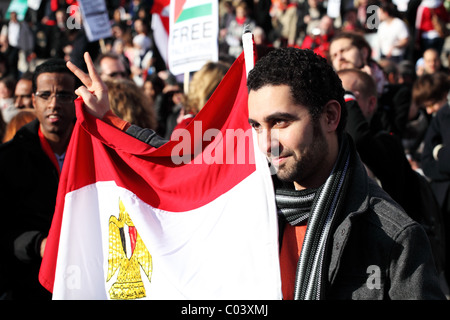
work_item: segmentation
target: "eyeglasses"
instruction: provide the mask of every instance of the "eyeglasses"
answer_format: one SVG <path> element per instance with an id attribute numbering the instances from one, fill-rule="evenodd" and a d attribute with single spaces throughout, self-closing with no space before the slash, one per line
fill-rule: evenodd
<path id="1" fill-rule="evenodd" d="M 113 78 L 118 77 L 126 78 L 127 76 L 126 72 L 113 72 L 109 74 L 105 74 L 105 75 Z"/>
<path id="2" fill-rule="evenodd" d="M 63 103 L 66 103 L 73 102 L 75 98 L 75 95 L 71 93 L 65 92 L 61 92 L 53 93 L 53 94 L 49 91 L 39 91 L 35 93 L 36 96 L 42 99 L 47 101 L 52 99 L 54 97 L 59 101 Z"/>

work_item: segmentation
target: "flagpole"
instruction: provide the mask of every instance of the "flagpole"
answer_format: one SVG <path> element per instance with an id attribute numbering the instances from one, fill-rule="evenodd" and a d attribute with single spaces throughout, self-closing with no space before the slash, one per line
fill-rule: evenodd
<path id="1" fill-rule="evenodd" d="M 245 25 L 242 37 L 243 46 L 245 62 L 247 76 L 251 69 L 253 69 L 255 61 L 254 52 L 254 42 L 253 35 L 250 30 L 248 25 Z"/>

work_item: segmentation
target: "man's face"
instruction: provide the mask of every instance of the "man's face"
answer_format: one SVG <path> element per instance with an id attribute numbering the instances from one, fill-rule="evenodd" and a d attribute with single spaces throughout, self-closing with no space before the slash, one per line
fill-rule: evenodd
<path id="1" fill-rule="evenodd" d="M 146 81 L 145 83 L 144 81 L 143 88 L 144 92 L 149 98 L 153 99 L 155 95 L 155 91 L 153 85 L 151 81 Z"/>
<path id="2" fill-rule="evenodd" d="M 110 80 L 120 78 L 126 78 L 126 70 L 122 62 L 119 60 L 107 57 L 106 57 L 101 60 L 101 69 L 102 71 L 101 76 L 102 80 Z"/>
<path id="3" fill-rule="evenodd" d="M 14 101 L 15 107 L 20 109 L 25 108 L 33 108 L 32 101 L 32 81 L 30 80 L 20 79 L 22 80 L 19 80 L 16 86 L 14 94 Z"/>
<path id="4" fill-rule="evenodd" d="M 424 67 L 425 73 L 431 74 L 434 73 L 439 70 L 441 66 L 441 62 L 439 57 L 437 53 L 434 51 L 426 51 L 423 56 L 424 60 Z"/>
<path id="5" fill-rule="evenodd" d="M 144 28 L 141 20 L 136 20 L 134 23 L 134 27 L 136 32 L 139 33 L 143 32 L 144 30 Z"/>
<path id="6" fill-rule="evenodd" d="M 277 175 L 282 181 L 292 182 L 296 185 L 304 186 L 317 184 L 316 180 L 325 166 L 323 165 L 328 153 L 328 145 L 319 122 L 314 123 L 307 108 L 293 103 L 289 87 L 285 85 L 278 86 L 265 86 L 256 91 L 249 91 L 249 121 L 257 134 L 259 147 L 277 171 Z"/>
<path id="7" fill-rule="evenodd" d="M 380 20 L 381 21 L 385 21 L 387 20 L 389 16 L 388 16 L 387 12 L 380 8 L 378 10 L 378 16 Z"/>
<path id="8" fill-rule="evenodd" d="M 330 46 L 330 57 L 334 70 L 339 71 L 345 69 L 355 68 L 360 69 L 364 66 L 365 62 L 364 55 L 357 47 L 353 45 L 350 39 L 341 38 L 343 39 L 338 39 L 332 42 Z"/>
<path id="9" fill-rule="evenodd" d="M 15 22 L 19 21 L 17 20 L 17 16 L 16 12 L 11 12 L 10 15 L 10 20 L 14 22 Z"/>
<path id="10" fill-rule="evenodd" d="M 40 123 L 40 127 L 45 137 L 51 139 L 51 135 L 63 136 L 67 131 L 72 129 L 75 118 L 74 96 L 75 81 L 74 77 L 69 74 L 63 73 L 42 73 L 37 77 L 36 82 L 37 90 L 32 96 L 33 105 L 36 111 L 37 117 Z"/>

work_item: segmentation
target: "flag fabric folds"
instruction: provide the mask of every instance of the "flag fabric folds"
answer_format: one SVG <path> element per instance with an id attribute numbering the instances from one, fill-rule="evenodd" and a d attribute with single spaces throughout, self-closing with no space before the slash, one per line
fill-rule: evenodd
<path id="1" fill-rule="evenodd" d="M 55 299 L 281 299 L 278 251 L 278 230 L 274 194 L 269 169 L 264 157 L 256 148 L 248 121 L 246 77 L 243 54 L 232 66 L 206 105 L 188 127 L 176 133 L 168 143 L 156 149 L 97 119 L 85 112 L 81 98 L 76 100 L 77 120 L 62 172 L 53 222 L 48 238 L 39 278 L 42 285 L 52 292 Z"/>

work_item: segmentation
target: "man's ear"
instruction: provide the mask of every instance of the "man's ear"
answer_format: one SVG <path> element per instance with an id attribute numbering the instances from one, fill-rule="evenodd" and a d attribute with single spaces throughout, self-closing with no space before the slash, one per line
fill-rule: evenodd
<path id="1" fill-rule="evenodd" d="M 369 99 L 369 112 L 371 116 L 374 114 L 377 108 L 377 102 L 378 104 L 377 97 L 375 96 L 370 96 Z"/>
<path id="2" fill-rule="evenodd" d="M 32 104 L 33 108 L 36 108 L 36 97 L 34 93 L 33 92 L 31 96 L 32 100 Z"/>
<path id="3" fill-rule="evenodd" d="M 324 120 L 324 124 L 327 131 L 327 132 L 331 132 L 336 131 L 337 128 L 339 124 L 341 115 L 341 105 L 335 100 L 331 100 L 329 101 L 328 101 L 324 108 L 323 118 Z"/>

